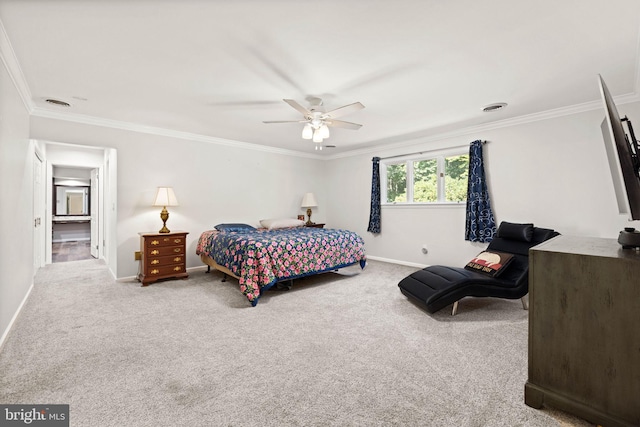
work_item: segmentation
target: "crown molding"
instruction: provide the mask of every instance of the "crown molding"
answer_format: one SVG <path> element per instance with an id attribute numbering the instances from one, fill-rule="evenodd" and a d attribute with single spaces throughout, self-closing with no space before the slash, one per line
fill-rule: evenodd
<path id="1" fill-rule="evenodd" d="M 602 108 L 602 104 L 599 100 L 545 111 L 541 112 L 464 128 L 449 132 L 440 133 L 425 137 L 414 137 L 404 142 L 393 144 L 383 144 L 370 148 L 349 150 L 335 155 L 323 156 L 285 149 L 186 132 L 167 129 L 79 114 L 64 112 L 56 112 L 37 107 L 33 102 L 31 93 L 2 21 L 0 21 L 0 57 L 28 112 L 33 116 L 130 131 L 167 137 L 211 143 L 226 146 L 283 155 L 323 160 L 330 160 L 380 152 L 382 150 L 388 150 L 412 146 L 470 134 L 476 134 L 482 132 L 575 114 Z M 634 92 L 614 97 L 615 104 L 620 105 L 640 101 L 640 35 L 639 35 L 635 85 Z"/>
<path id="2" fill-rule="evenodd" d="M 113 120 L 93 116 L 64 112 L 57 112 L 37 107 L 36 107 L 32 110 L 31 115 L 37 117 L 45 118 L 116 129 L 167 137 L 208 143 L 275 154 L 306 158 L 319 159 L 319 155 L 304 153 L 292 150 L 233 140 L 174 130 L 138 124 L 136 123 Z"/>
<path id="3" fill-rule="evenodd" d="M 142 125 L 134 123 L 107 119 L 98 117 L 66 112 L 57 112 L 33 106 L 30 111 L 33 116 L 130 131 L 174 138 L 204 142 L 237 148 L 242 148 L 269 153 L 322 160 L 330 160 L 380 152 L 382 150 L 387 150 L 413 146 L 420 144 L 438 141 L 445 139 L 484 132 L 497 129 L 514 126 L 571 115 L 603 108 L 601 100 L 589 102 L 545 111 L 463 128 L 453 131 L 436 134 L 426 137 L 415 137 L 403 142 L 394 144 L 383 144 L 371 148 L 350 150 L 335 155 L 323 156 L 279 148 L 180 131 Z M 637 92 L 614 97 L 616 104 L 621 105 L 640 101 L 640 96 Z"/>
<path id="4" fill-rule="evenodd" d="M 389 150 L 413 146 L 471 134 L 476 134 L 502 128 L 515 126 L 539 121 L 552 119 L 594 110 L 602 109 L 603 105 L 601 101 L 592 101 L 589 102 L 545 111 L 498 121 L 478 125 L 470 126 L 453 131 L 440 133 L 424 137 L 415 137 L 403 142 L 392 144 L 384 144 L 369 148 L 352 150 L 337 154 L 324 158 L 326 160 L 330 160 L 368 154 L 378 153 L 382 150 Z M 616 105 L 622 105 L 640 101 L 640 95 L 636 92 L 615 97 L 614 98 Z"/>
<path id="5" fill-rule="evenodd" d="M 34 105 L 32 101 L 32 96 L 21 68 L 2 22 L 0 20 L 0 58 L 2 61 L 28 112 L 30 113 L 34 110 Z"/>

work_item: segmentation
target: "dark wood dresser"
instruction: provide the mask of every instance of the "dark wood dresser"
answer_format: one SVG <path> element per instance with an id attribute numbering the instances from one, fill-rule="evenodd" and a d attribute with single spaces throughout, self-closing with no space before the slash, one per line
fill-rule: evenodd
<path id="1" fill-rule="evenodd" d="M 145 286 L 156 281 L 163 279 L 187 278 L 186 265 L 186 237 L 189 232 L 181 231 L 167 233 L 147 232 L 140 232 L 140 246 L 141 258 L 139 267 L 138 280 Z"/>
<path id="2" fill-rule="evenodd" d="M 549 406 L 574 414 L 592 423 L 609 427 L 640 426 L 640 288 L 637 275 L 640 270 L 640 252 L 628 249 L 623 250 L 615 239 L 568 236 L 558 236 L 531 249 L 529 259 L 529 353 L 528 380 L 525 386 L 525 404 L 535 408 Z"/>

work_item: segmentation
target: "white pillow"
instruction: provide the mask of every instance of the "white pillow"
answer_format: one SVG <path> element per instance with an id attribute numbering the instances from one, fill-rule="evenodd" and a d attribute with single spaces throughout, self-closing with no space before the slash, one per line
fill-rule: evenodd
<path id="1" fill-rule="evenodd" d="M 304 221 L 296 219 L 288 218 L 279 218 L 275 219 L 268 219 L 260 220 L 261 226 L 268 229 L 274 229 L 296 227 L 300 227 L 304 225 Z"/>

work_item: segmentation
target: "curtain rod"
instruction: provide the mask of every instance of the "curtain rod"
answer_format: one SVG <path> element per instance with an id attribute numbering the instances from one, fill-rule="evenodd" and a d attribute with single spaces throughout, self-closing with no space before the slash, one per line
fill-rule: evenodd
<path id="1" fill-rule="evenodd" d="M 451 149 L 462 148 L 467 146 L 471 144 L 470 142 L 469 144 L 445 148 L 446 149 L 436 149 L 417 152 L 398 155 L 378 158 L 381 160 L 384 160 L 396 158 L 412 156 L 416 155 L 420 155 L 436 151 L 441 151 Z M 485 141 L 480 142 L 484 145 L 489 141 L 483 140 Z"/>

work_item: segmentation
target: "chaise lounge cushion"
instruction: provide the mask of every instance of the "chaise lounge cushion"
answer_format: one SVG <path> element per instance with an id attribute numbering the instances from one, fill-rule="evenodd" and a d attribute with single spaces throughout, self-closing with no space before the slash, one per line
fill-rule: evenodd
<path id="1" fill-rule="evenodd" d="M 502 238 L 519 241 L 530 242 L 533 236 L 534 226 L 532 223 L 522 224 L 512 223 L 503 221 L 500 225 L 497 236 Z"/>

